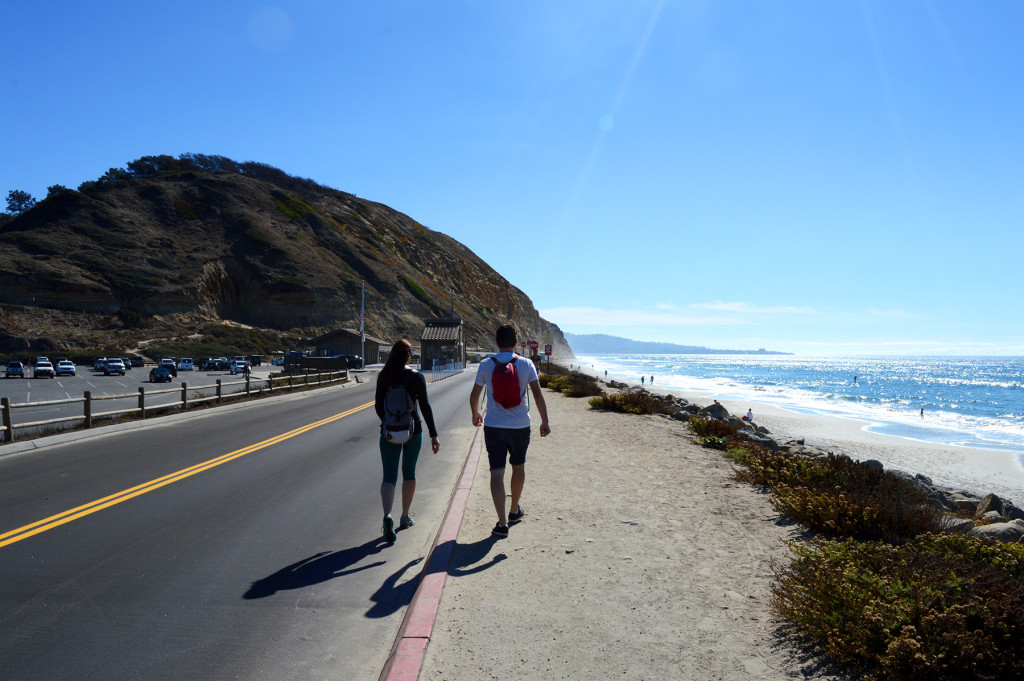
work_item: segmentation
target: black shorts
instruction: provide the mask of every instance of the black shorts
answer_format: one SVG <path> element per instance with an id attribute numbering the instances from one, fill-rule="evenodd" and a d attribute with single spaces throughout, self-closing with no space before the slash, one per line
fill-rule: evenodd
<path id="1" fill-rule="evenodd" d="M 518 429 L 498 428 L 484 426 L 484 440 L 488 455 L 490 470 L 504 469 L 506 465 L 506 457 L 510 465 L 515 466 L 525 465 L 526 454 L 530 439 L 530 427 Z"/>

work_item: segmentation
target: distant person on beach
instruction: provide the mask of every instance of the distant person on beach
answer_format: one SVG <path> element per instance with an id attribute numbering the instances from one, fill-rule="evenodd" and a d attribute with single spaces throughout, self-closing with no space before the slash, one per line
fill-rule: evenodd
<path id="1" fill-rule="evenodd" d="M 654 375 L 651 375 L 650 380 L 651 385 L 653 385 L 654 381 Z"/>
<path id="2" fill-rule="evenodd" d="M 921 418 L 924 418 L 924 411 L 923 406 L 920 411 L 920 414 Z"/>
<path id="3" fill-rule="evenodd" d="M 753 421 L 753 417 L 752 410 L 748 408 L 748 411 L 746 415 L 742 417 L 742 420 L 747 421 Z"/>
<path id="4" fill-rule="evenodd" d="M 645 383 L 645 376 L 642 376 L 641 379 L 641 383 L 643 387 Z"/>
<path id="5" fill-rule="evenodd" d="M 382 531 L 385 541 L 391 543 L 396 540 L 394 522 L 391 516 L 400 463 L 403 478 L 402 489 L 402 512 L 398 530 L 407 529 L 414 524 L 410 511 L 416 487 L 416 466 L 422 443 L 422 422 L 417 411 L 417 404 L 427 425 L 433 453 L 437 453 L 440 447 L 432 412 L 427 397 L 426 380 L 422 374 L 408 367 L 412 354 L 412 346 L 408 340 L 402 339 L 395 342 L 388 358 L 378 377 L 375 395 L 375 410 L 381 421 L 379 444 L 383 473 L 380 491 L 383 513 Z M 403 386 L 411 401 L 412 433 L 402 442 L 400 437 L 390 438 L 385 431 L 386 409 L 389 405 L 390 387 Z"/>
<path id="6" fill-rule="evenodd" d="M 495 337 L 499 352 L 492 360 L 480 363 L 470 398 L 473 426 L 484 428 L 484 439 L 489 461 L 491 496 L 499 519 L 491 533 L 499 538 L 508 536 L 509 526 L 520 522 L 525 514 L 520 504 L 525 478 L 525 461 L 530 439 L 531 418 L 528 404 L 524 398 L 528 388 L 541 417 L 540 436 L 545 437 L 551 433 L 546 405 L 535 367 L 515 354 L 517 335 L 512 324 L 504 324 L 497 329 Z M 508 376 L 506 369 L 511 364 L 518 378 L 520 399 L 518 403 L 507 407 L 496 401 L 494 391 L 494 376 L 496 371 L 503 371 Z M 511 512 L 506 513 L 506 493 L 504 479 L 506 463 L 512 467 L 511 482 Z M 487 395 L 486 418 L 480 412 L 480 396 L 486 390 Z"/>

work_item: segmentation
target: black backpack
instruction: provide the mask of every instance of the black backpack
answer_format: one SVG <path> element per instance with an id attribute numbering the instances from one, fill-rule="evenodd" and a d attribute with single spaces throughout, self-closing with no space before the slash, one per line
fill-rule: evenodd
<path id="1" fill-rule="evenodd" d="M 414 417 L 414 401 L 407 388 L 407 378 L 403 378 L 401 383 L 389 386 L 386 391 L 384 401 L 384 434 L 387 441 L 397 445 L 407 442 L 412 436 L 415 428 Z"/>

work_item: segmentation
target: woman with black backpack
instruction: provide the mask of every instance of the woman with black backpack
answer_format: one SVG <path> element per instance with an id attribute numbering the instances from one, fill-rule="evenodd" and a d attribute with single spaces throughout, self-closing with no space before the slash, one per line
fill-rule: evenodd
<path id="1" fill-rule="evenodd" d="M 412 346 L 408 340 L 402 339 L 395 342 L 388 358 L 378 377 L 375 399 L 375 410 L 381 421 L 381 433 L 379 443 L 383 472 L 381 497 L 384 514 L 382 530 L 385 540 L 390 543 L 395 542 L 396 534 L 391 514 L 400 463 L 403 477 L 402 492 L 402 513 L 398 530 L 407 529 L 414 524 L 410 510 L 416 486 L 416 464 L 422 444 L 423 426 L 417 410 L 418 405 L 428 429 L 433 452 L 437 453 L 440 447 L 432 413 L 427 397 L 426 382 L 422 374 L 408 367 L 412 354 Z"/>

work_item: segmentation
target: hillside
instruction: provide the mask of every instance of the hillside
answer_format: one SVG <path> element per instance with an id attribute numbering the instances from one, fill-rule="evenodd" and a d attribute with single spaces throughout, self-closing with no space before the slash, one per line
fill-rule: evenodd
<path id="1" fill-rule="evenodd" d="M 362 281 L 366 292 L 366 333 L 389 341 L 402 336 L 418 341 L 425 318 L 450 316 L 453 293 L 455 314 L 463 316 L 469 346 L 491 347 L 494 327 L 503 319 L 512 319 L 526 335 L 539 339 L 550 333 L 560 356 L 572 356 L 558 327 L 541 318 L 528 297 L 460 243 L 393 209 L 257 163 L 238 163 L 219 156 L 144 157 L 74 190 L 59 189 L 0 228 L 0 350 L 8 353 L 35 349 L 85 353 L 101 344 L 129 351 L 156 338 L 165 343 L 201 342 L 206 334 L 223 334 L 225 326 L 245 330 L 249 337 L 292 343 L 341 327 L 358 329 Z"/>

